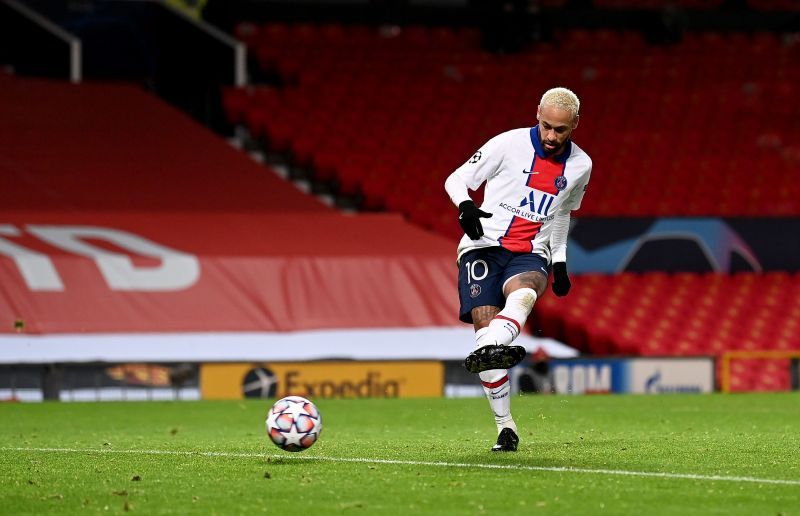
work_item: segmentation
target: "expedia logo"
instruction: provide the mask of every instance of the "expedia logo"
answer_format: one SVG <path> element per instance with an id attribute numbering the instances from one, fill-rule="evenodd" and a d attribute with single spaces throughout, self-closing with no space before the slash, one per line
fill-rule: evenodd
<path id="1" fill-rule="evenodd" d="M 245 398 L 272 398 L 276 396 L 278 382 L 276 376 L 271 370 L 262 367 L 250 370 L 244 377 L 242 384 L 242 391 Z"/>
<path id="2" fill-rule="evenodd" d="M 282 384 L 282 392 L 298 395 L 310 398 L 365 398 L 369 397 L 388 398 L 395 398 L 399 396 L 400 386 L 400 381 L 390 379 L 386 380 L 382 379 L 380 373 L 372 371 L 367 372 L 366 377 L 359 379 L 341 381 L 327 380 L 304 379 L 300 371 L 288 371 L 285 375 L 285 380 Z"/>
<path id="3" fill-rule="evenodd" d="M 395 398 L 399 396 L 401 381 L 396 379 L 384 379 L 379 371 L 367 371 L 364 377 L 344 380 L 319 378 L 308 374 L 302 370 L 292 369 L 287 370 L 278 376 L 265 366 L 249 370 L 242 381 L 242 391 L 244 396 L 250 398 L 272 398 L 290 395 L 297 395 L 310 398 Z"/>

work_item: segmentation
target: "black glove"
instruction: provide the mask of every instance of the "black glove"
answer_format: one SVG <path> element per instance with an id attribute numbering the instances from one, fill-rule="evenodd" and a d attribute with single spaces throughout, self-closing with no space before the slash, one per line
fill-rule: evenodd
<path id="1" fill-rule="evenodd" d="M 483 236 L 484 232 L 479 218 L 491 218 L 493 214 L 482 211 L 478 208 L 472 200 L 467 200 L 459 204 L 459 223 L 464 232 L 468 235 L 471 240 L 476 240 Z"/>
<path id="2" fill-rule="evenodd" d="M 562 297 L 567 295 L 571 287 L 571 283 L 567 273 L 566 262 L 555 262 L 552 267 L 553 274 L 552 289 L 557 296 Z"/>

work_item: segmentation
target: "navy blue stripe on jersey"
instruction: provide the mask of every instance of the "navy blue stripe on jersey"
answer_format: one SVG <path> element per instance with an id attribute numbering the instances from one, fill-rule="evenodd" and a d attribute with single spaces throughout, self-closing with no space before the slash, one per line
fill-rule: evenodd
<path id="1" fill-rule="evenodd" d="M 535 151 L 536 156 L 534 157 L 534 161 L 537 156 L 543 159 L 547 159 L 548 157 L 541 145 L 541 142 L 539 132 L 539 126 L 538 124 L 530 129 L 530 138 Z M 568 140 L 564 151 L 562 154 L 551 158 L 558 162 L 564 164 L 570 156 L 572 148 L 571 140 Z"/>

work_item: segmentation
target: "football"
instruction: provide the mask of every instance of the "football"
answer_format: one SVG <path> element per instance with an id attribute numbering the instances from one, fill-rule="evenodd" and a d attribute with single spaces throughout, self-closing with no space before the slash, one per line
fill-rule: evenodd
<path id="1" fill-rule="evenodd" d="M 321 415 L 316 406 L 308 399 L 298 396 L 287 396 L 274 403 L 268 413 L 266 421 L 266 430 L 270 438 L 275 445 L 287 451 L 298 452 L 309 448 L 318 440 L 322 427 Z"/>

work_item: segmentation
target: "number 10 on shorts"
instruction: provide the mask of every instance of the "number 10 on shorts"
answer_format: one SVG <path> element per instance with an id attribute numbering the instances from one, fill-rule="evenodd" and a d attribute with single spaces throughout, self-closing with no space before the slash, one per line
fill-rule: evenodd
<path id="1" fill-rule="evenodd" d="M 485 279 L 488 274 L 488 265 L 484 260 L 480 259 L 472 262 L 465 262 L 465 267 L 467 275 L 466 282 L 468 284 L 472 283 L 472 281 L 479 281 Z"/>

